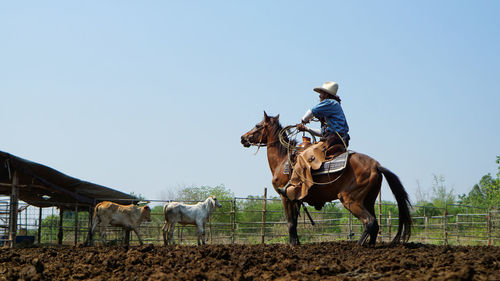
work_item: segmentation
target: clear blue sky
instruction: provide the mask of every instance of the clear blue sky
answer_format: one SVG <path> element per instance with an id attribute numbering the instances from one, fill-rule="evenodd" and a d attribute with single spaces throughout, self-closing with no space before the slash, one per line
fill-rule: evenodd
<path id="1" fill-rule="evenodd" d="M 0 122 L 2 126 L 1 150 L 54 168 L 72 176 L 127 192 L 138 193 L 152 199 L 166 199 L 167 194 L 182 186 L 224 184 L 238 196 L 261 195 L 264 187 L 271 187 L 271 176 L 263 149 L 254 157 L 255 148 L 245 150 L 240 143 L 240 136 L 262 119 L 264 109 L 271 115 L 280 114 L 282 125 L 297 123 L 306 110 L 319 101 L 312 89 L 326 81 L 336 80 L 351 130 L 351 149 L 372 156 L 399 176 L 414 201 L 418 182 L 424 191 L 431 191 L 433 174 L 445 176 L 447 186 L 459 194 L 468 192 L 483 175 L 496 172 L 495 158 L 500 154 L 500 17 L 500 4 L 496 1 L 315 1 L 311 3 L 299 1 L 5 1 L 0 4 Z M 383 197 L 392 201 L 391 193 L 384 184 Z"/>

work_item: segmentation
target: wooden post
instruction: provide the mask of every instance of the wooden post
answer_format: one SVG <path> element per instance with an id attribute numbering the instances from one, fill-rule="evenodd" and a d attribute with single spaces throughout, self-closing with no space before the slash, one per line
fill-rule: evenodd
<path id="1" fill-rule="evenodd" d="M 93 206 L 90 206 L 89 208 L 89 212 L 88 233 L 88 237 L 87 242 L 89 245 L 93 245 L 93 236 L 92 229 L 93 225 L 92 224 L 93 220 L 94 210 Z M 95 201 L 93 205 L 96 206 L 95 205 Z"/>
<path id="2" fill-rule="evenodd" d="M 12 184 L 10 202 L 10 209 L 9 232 L 9 247 L 13 248 L 15 245 L 17 233 L 17 222 L 19 193 L 19 189 L 18 185 L 19 181 L 17 171 L 16 169 L 13 174 L 12 180 Z"/>
<path id="3" fill-rule="evenodd" d="M 488 210 L 487 217 L 486 216 L 487 220 L 487 245 L 490 246 L 491 246 L 492 242 L 491 236 L 492 222 L 492 217 L 491 219 L 492 214 L 491 210 Z"/>
<path id="4" fill-rule="evenodd" d="M 428 225 L 428 218 L 429 217 L 425 216 L 425 211 L 424 213 L 424 225 L 425 241 L 427 244 L 428 240 L 428 235 L 427 231 Z"/>
<path id="5" fill-rule="evenodd" d="M 63 219 L 64 211 L 62 206 L 60 206 L 59 223 L 58 240 L 58 245 L 62 245 L 63 239 Z"/>
<path id="6" fill-rule="evenodd" d="M 378 201 L 379 216 L 378 220 L 379 226 L 378 240 L 381 241 L 382 239 L 382 209 L 381 192 L 381 188 L 378 195 Z"/>
<path id="7" fill-rule="evenodd" d="M 444 235 L 444 244 L 447 245 L 448 245 L 448 240 L 447 223 L 447 210 L 446 208 L 443 215 L 444 221 L 443 225 Z"/>
<path id="8" fill-rule="evenodd" d="M 459 216 L 457 213 L 456 218 L 456 242 L 458 246 L 459 244 L 460 228 L 459 225 Z"/>
<path id="9" fill-rule="evenodd" d="M 39 211 L 38 228 L 37 238 L 38 244 L 41 244 L 41 239 L 42 223 L 42 209 L 40 206 Z"/>
<path id="10" fill-rule="evenodd" d="M 235 240 L 235 206 L 236 202 L 235 198 L 234 198 L 231 203 L 230 219 L 231 229 L 231 244 L 234 244 Z"/>
<path id="11" fill-rule="evenodd" d="M 75 205 L 75 226 L 74 230 L 75 234 L 74 239 L 74 245 L 76 246 L 78 242 L 78 232 L 79 228 L 78 213 L 78 206 L 76 202 Z"/>
<path id="12" fill-rule="evenodd" d="M 389 210 L 387 222 L 388 232 L 388 241 L 391 241 L 391 233 L 392 221 L 392 217 L 391 210 Z"/>
<path id="13" fill-rule="evenodd" d="M 180 244 L 183 240 L 183 235 L 182 230 L 183 232 L 183 226 L 181 224 L 177 224 L 178 226 L 178 232 L 179 242 Z"/>
<path id="14" fill-rule="evenodd" d="M 349 241 L 350 241 L 354 240 L 352 239 L 354 235 L 352 231 L 352 214 L 353 213 L 349 212 L 349 222 L 348 220 L 349 228 L 349 233 L 348 238 L 349 236 Z M 350 205 L 349 203 L 349 207 L 350 209 Z"/>
<path id="15" fill-rule="evenodd" d="M 267 188 L 264 188 L 263 207 L 262 213 L 262 217 L 261 236 L 261 244 L 264 244 L 265 242 L 265 226 L 266 220 L 267 202 Z"/>
<path id="16" fill-rule="evenodd" d="M 211 245 L 213 243 L 212 232 L 212 227 L 210 217 L 208 222 L 209 226 L 209 239 Z"/>

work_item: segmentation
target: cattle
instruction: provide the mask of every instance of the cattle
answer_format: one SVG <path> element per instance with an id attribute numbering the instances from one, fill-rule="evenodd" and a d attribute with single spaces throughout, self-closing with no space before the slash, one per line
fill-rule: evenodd
<path id="1" fill-rule="evenodd" d="M 175 224 L 179 223 L 183 225 L 189 224 L 197 226 L 198 233 L 197 238 L 198 245 L 205 244 L 205 234 L 204 227 L 210 216 L 216 208 L 222 207 L 221 205 L 214 196 L 209 196 L 204 202 L 200 202 L 194 205 L 189 205 L 176 202 L 167 203 L 164 207 L 165 222 L 162 228 L 163 232 L 164 245 L 172 244 L 175 244 L 173 237 L 173 233 Z M 168 239 L 166 238 L 168 233 Z"/>
<path id="2" fill-rule="evenodd" d="M 97 225 L 100 226 L 99 232 L 103 243 L 106 244 L 106 239 L 105 235 L 107 226 L 109 225 L 122 227 L 128 230 L 133 230 L 136 234 L 141 245 L 144 245 L 138 231 L 138 228 L 143 221 L 151 222 L 151 209 L 147 206 L 140 207 L 136 205 L 122 205 L 107 201 L 105 201 L 96 205 L 92 225 L 91 234 L 93 234 Z"/>

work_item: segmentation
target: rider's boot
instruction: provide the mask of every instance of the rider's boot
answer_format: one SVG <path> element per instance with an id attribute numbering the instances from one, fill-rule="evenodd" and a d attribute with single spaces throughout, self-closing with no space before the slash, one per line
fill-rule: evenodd
<path id="1" fill-rule="evenodd" d="M 286 198 L 287 198 L 287 194 L 286 193 L 287 189 L 291 184 L 290 180 L 285 186 L 281 187 L 278 188 L 277 191 L 279 194 Z"/>
<path id="2" fill-rule="evenodd" d="M 289 181 L 285 186 L 277 189 L 277 192 L 284 197 L 290 200 L 294 201 L 298 200 L 298 195 L 299 197 L 301 184 L 300 182 L 297 186 L 293 184 Z"/>

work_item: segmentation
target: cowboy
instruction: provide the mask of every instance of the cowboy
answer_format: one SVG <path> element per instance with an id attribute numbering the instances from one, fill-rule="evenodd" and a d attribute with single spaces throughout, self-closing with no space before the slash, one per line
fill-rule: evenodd
<path id="1" fill-rule="evenodd" d="M 321 142 L 317 144 L 316 148 L 321 144 L 325 150 L 325 154 L 334 154 L 337 152 L 344 152 L 347 148 L 350 138 L 349 133 L 349 128 L 344 113 L 340 104 L 342 100 L 337 96 L 338 86 L 337 82 L 326 82 L 320 87 L 313 88 L 315 92 L 319 93 L 320 103 L 307 111 L 303 117 L 301 123 L 297 125 L 297 129 L 301 131 L 308 131 L 312 134 L 321 137 Z M 306 189 L 312 186 L 312 179 L 307 182 L 302 182 L 298 181 L 303 175 L 296 176 L 297 171 L 303 171 L 303 167 L 298 167 L 299 161 L 294 167 L 294 172 L 289 183 L 284 187 L 278 189 L 278 193 L 292 200 L 302 199 L 300 194 L 308 194 L 300 191 L 304 184 Z M 308 123 L 316 117 L 321 123 L 321 130 L 313 129 L 304 126 Z M 313 146 L 305 150 L 315 148 Z M 304 154 L 306 150 L 301 153 Z"/>

